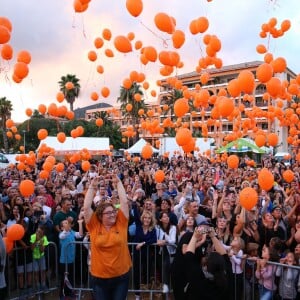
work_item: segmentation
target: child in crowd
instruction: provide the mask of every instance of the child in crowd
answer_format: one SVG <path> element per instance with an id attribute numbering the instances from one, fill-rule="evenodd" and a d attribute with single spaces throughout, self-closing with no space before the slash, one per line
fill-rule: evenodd
<path id="1" fill-rule="evenodd" d="M 296 287 L 298 279 L 299 271 L 296 269 L 289 267 L 285 267 L 279 266 L 276 270 L 276 276 L 280 277 L 279 282 L 279 294 L 282 299 L 296 299 L 297 293 Z M 286 264 L 288 266 L 295 266 L 296 264 L 295 254 L 292 252 L 288 252 L 286 256 L 284 258 L 280 259 L 280 263 L 282 264 Z"/>
<path id="2" fill-rule="evenodd" d="M 243 239 L 237 236 L 235 236 L 230 245 L 229 255 L 232 266 L 233 276 L 234 274 L 235 280 L 235 299 L 242 299 L 243 281 L 243 263 L 244 259 L 243 250 L 245 245 Z"/>
<path id="3" fill-rule="evenodd" d="M 245 300 L 253 300 L 258 298 L 257 295 L 257 281 L 255 275 L 256 266 L 256 262 L 258 258 L 258 251 L 259 245 L 256 243 L 248 243 L 246 247 L 246 252 L 247 258 L 245 261 L 245 266 L 244 270 L 245 274 L 245 287 L 244 285 L 245 293 Z"/>
<path id="4" fill-rule="evenodd" d="M 259 293 L 260 299 L 267 300 L 271 300 L 273 297 L 273 293 L 276 291 L 277 287 L 274 280 L 275 280 L 275 275 L 276 267 L 270 264 L 267 264 L 268 261 L 276 261 L 277 259 L 277 253 L 274 252 L 274 250 L 266 245 L 264 245 L 262 249 L 262 253 L 261 257 L 262 258 L 257 260 L 257 268 L 255 274 L 259 282 Z"/>
<path id="5" fill-rule="evenodd" d="M 47 290 L 46 281 L 46 265 L 45 252 L 45 248 L 49 243 L 47 238 L 45 234 L 45 230 L 43 226 L 39 225 L 36 231 L 36 233 L 31 235 L 30 239 L 31 247 L 33 254 L 33 267 L 36 285 L 38 290 L 40 289 L 43 291 Z M 41 279 L 41 283 L 40 281 L 39 279 Z"/>
<path id="6" fill-rule="evenodd" d="M 73 296 L 70 286 L 65 282 L 69 281 L 72 286 L 73 273 L 75 258 L 75 243 L 74 245 L 75 240 L 81 238 L 83 235 L 83 219 L 78 220 L 79 227 L 79 231 L 75 232 L 72 228 L 71 224 L 68 219 L 61 222 L 61 232 L 59 233 L 60 251 L 60 268 L 61 280 L 60 297 L 67 296 Z M 64 274 L 67 266 L 68 274 Z"/>

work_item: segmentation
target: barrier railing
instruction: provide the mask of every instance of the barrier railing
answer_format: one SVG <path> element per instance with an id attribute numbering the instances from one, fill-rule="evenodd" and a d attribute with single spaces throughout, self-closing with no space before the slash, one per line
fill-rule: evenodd
<path id="1" fill-rule="evenodd" d="M 41 286 L 41 281 L 36 281 L 41 279 L 41 275 L 40 271 L 35 272 L 33 267 L 32 256 L 32 250 L 29 248 L 26 249 L 22 248 L 14 248 L 7 256 L 5 272 L 8 298 L 11 300 L 16 299 L 24 299 L 28 297 L 35 296 L 39 298 L 44 294 L 58 289 L 58 253 L 56 244 L 50 241 L 49 244 L 45 249 L 45 262 L 46 268 L 45 273 L 45 285 Z"/>
<path id="2" fill-rule="evenodd" d="M 136 250 L 137 243 L 129 243 L 128 245 L 132 260 L 132 268 L 130 272 L 130 282 L 128 292 L 130 293 L 148 295 L 149 299 L 153 299 L 154 294 L 161 294 L 165 291 L 172 292 L 171 288 L 170 275 L 171 263 L 172 259 L 166 249 L 166 247 L 161 247 L 155 244 L 151 245 L 144 245 L 141 251 Z M 65 272 L 68 276 L 68 280 L 72 286 L 74 292 L 80 297 L 83 292 L 92 292 L 92 288 L 89 273 L 89 243 L 81 242 L 75 242 L 69 244 L 66 249 L 66 253 L 70 244 L 75 244 L 77 254 L 79 254 L 79 259 L 82 263 L 77 265 L 76 260 L 73 263 L 71 275 L 69 271 L 70 264 L 65 264 Z M 168 244 L 168 246 L 175 247 L 177 246 Z"/>
<path id="3" fill-rule="evenodd" d="M 46 280 L 47 286 L 46 290 L 41 289 L 34 277 L 34 272 L 27 260 L 26 251 L 22 248 L 16 248 L 7 256 L 6 275 L 9 300 L 22 299 L 23 297 L 36 296 L 39 300 L 44 293 L 59 290 L 60 282 L 66 272 L 72 289 L 77 295 L 79 300 L 82 296 L 92 292 L 92 289 L 89 272 L 89 243 L 83 242 L 78 242 L 70 243 L 67 248 L 73 244 L 75 245 L 76 256 L 74 261 L 71 265 L 65 264 L 63 271 L 58 269 L 58 263 L 59 259 L 56 244 L 51 242 L 45 249 L 46 267 Z M 170 269 L 172 258 L 164 249 L 157 245 L 152 245 L 144 246 L 143 251 L 136 251 L 136 243 L 129 243 L 128 246 L 131 254 L 133 266 L 130 272 L 130 282 L 128 293 L 131 294 L 142 295 L 144 299 L 163 299 L 163 292 L 172 293 L 172 287 L 170 279 Z M 274 291 L 271 295 L 272 299 L 281 299 L 281 295 L 287 295 L 283 292 L 288 292 L 291 299 L 296 299 L 298 286 L 300 291 L 300 283 L 299 278 L 300 270 L 300 266 L 293 266 L 271 262 L 267 263 L 273 267 L 272 271 L 273 277 L 276 286 L 271 286 Z M 238 300 L 259 300 L 259 285 L 255 275 L 256 265 L 255 261 L 246 259 L 243 265 L 242 282 L 238 281 L 236 275 L 234 278 L 234 294 L 233 299 Z M 164 290 L 164 284 L 168 286 L 168 290 Z M 242 290 L 242 294 L 239 294 L 238 290 Z M 72 273 L 69 267 L 72 266 Z"/>

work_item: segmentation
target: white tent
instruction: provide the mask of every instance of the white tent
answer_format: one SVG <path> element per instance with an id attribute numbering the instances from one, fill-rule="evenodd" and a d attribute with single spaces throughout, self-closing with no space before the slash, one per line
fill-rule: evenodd
<path id="1" fill-rule="evenodd" d="M 143 148 L 147 143 L 147 141 L 142 138 L 132 146 L 125 151 L 131 154 L 139 154 L 141 153 Z M 159 150 L 151 146 L 153 151 L 153 153 L 159 153 Z"/>
<path id="2" fill-rule="evenodd" d="M 79 151 L 83 149 L 87 149 L 92 155 L 100 155 L 105 154 L 105 152 L 110 150 L 109 138 L 91 137 L 79 137 L 77 138 L 67 137 L 64 143 L 60 143 L 57 138 L 52 136 L 48 136 L 48 137 L 40 142 L 38 149 L 40 148 L 42 144 L 46 144 L 49 147 L 53 148 L 55 151 L 55 155 L 63 155 L 74 152 Z"/>
<path id="3" fill-rule="evenodd" d="M 160 139 L 160 147 L 159 152 L 160 150 L 160 155 L 164 155 L 165 153 L 169 153 L 169 159 L 173 156 L 175 152 L 179 155 L 184 155 L 184 152 L 181 147 L 177 144 L 176 139 L 175 137 L 163 137 L 161 138 Z M 199 151 L 194 151 L 194 156 L 198 158 L 198 154 L 202 154 L 208 150 L 212 150 L 213 147 L 210 145 L 214 142 L 214 138 L 196 138 L 196 142 L 195 146 L 199 148 Z"/>

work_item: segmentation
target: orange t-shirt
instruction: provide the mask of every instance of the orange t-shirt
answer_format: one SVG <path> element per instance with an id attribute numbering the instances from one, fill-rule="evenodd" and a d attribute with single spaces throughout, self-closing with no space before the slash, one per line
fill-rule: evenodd
<path id="1" fill-rule="evenodd" d="M 91 266 L 90 271 L 93 276 L 103 278 L 111 278 L 123 275 L 128 272 L 132 265 L 128 245 L 127 232 L 128 234 L 128 220 L 120 209 L 117 215 L 116 223 L 108 232 L 103 225 L 98 219 L 95 213 L 92 216 L 90 221 L 87 225 L 87 228 L 90 233 L 91 249 Z"/>

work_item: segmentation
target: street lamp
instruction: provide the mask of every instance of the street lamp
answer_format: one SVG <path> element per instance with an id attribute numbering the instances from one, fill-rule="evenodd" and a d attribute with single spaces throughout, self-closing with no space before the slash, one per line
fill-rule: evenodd
<path id="1" fill-rule="evenodd" d="M 22 130 L 23 136 L 23 140 L 24 154 L 26 153 L 26 133 L 27 131 L 26 130 Z"/>

